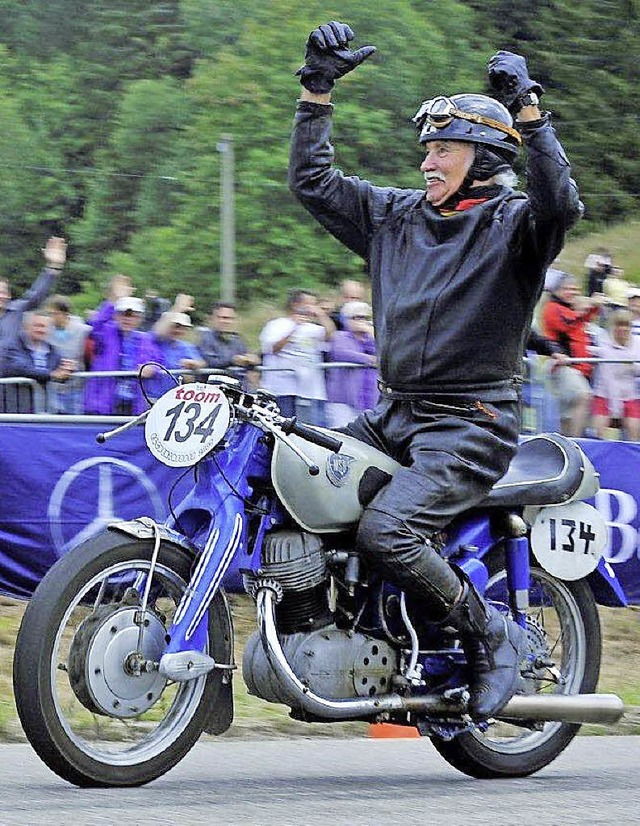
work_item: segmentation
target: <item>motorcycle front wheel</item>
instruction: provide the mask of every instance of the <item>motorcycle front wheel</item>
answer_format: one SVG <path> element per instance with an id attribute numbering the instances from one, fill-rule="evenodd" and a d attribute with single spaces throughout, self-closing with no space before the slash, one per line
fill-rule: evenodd
<path id="1" fill-rule="evenodd" d="M 601 656 L 601 632 L 596 603 L 590 587 L 583 581 L 570 582 L 558 580 L 532 561 L 531 568 L 527 630 L 531 666 L 524 678 L 527 693 L 551 693 L 574 694 L 595 692 L 598 681 Z M 468 775 L 484 779 L 528 776 L 549 764 L 564 750 L 579 731 L 581 725 L 550 721 L 537 727 L 518 726 L 504 721 L 492 721 L 484 731 L 477 729 L 460 735 L 451 740 L 433 737 L 432 741 L 436 749 L 451 765 Z M 505 605 L 509 603 L 503 554 L 494 552 L 486 561 L 490 576 L 485 595 L 488 600 Z"/>
<path id="2" fill-rule="evenodd" d="M 139 607 L 150 565 L 153 542 L 136 540 L 108 531 L 69 552 L 47 573 L 26 609 L 16 643 L 14 659 L 14 689 L 17 708 L 24 731 L 37 754 L 55 773 L 73 784 L 84 787 L 138 786 L 157 778 L 176 765 L 193 746 L 204 729 L 210 730 L 210 720 L 218 702 L 231 702 L 229 679 L 220 669 L 187 682 L 170 682 L 149 664 L 159 661 L 171 620 L 189 580 L 193 560 L 183 548 L 162 542 L 152 579 L 141 637 Z M 228 662 L 232 648 L 231 629 L 223 595 L 218 595 L 210 607 L 207 652 L 218 662 Z M 136 660 L 146 662 L 142 669 L 136 666 Z"/>

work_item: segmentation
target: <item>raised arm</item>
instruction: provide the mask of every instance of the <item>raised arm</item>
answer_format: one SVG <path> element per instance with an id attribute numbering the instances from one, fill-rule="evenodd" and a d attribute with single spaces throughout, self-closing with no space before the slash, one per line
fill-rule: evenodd
<path id="1" fill-rule="evenodd" d="M 50 237 L 42 251 L 45 259 L 45 268 L 29 289 L 18 299 L 10 303 L 12 311 L 26 312 L 40 306 L 52 291 L 58 273 L 63 269 L 66 259 L 66 243 L 63 238 Z"/>
<path id="2" fill-rule="evenodd" d="M 490 59 L 488 66 L 488 74 L 493 96 L 506 106 L 514 117 L 527 149 L 527 189 L 534 231 L 539 249 L 551 261 L 561 249 L 565 232 L 579 219 L 583 210 L 576 183 L 572 178 L 569 161 L 551 126 L 549 114 L 541 111 L 539 107 L 539 97 L 545 92 L 538 82 L 530 78 L 525 57 L 506 51 L 500 51 Z"/>
<path id="3" fill-rule="evenodd" d="M 358 254 L 366 256 L 371 223 L 368 202 L 371 185 L 354 177 L 347 177 L 333 167 L 334 153 L 330 140 L 332 111 L 331 92 L 336 80 L 355 68 L 376 51 L 374 46 L 366 46 L 352 52 L 348 45 L 355 35 L 348 25 L 334 21 L 314 30 L 307 41 L 305 64 L 297 71 L 303 88 L 293 127 L 289 171 L 289 184 L 292 192 L 318 221 L 339 240 Z"/>

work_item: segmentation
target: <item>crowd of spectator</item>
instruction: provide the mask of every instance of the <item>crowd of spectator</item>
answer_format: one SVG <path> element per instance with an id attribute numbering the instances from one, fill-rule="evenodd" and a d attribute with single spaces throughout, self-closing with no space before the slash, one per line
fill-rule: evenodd
<path id="1" fill-rule="evenodd" d="M 131 280 L 122 274 L 112 277 L 105 300 L 84 319 L 72 314 L 68 298 L 52 294 L 57 274 L 64 264 L 66 249 L 61 239 L 51 239 L 45 251 L 46 264 L 43 272 L 25 296 L 12 302 L 8 283 L 0 280 L 0 368 L 3 380 L 0 395 L 0 413 L 46 413 L 74 415 L 137 415 L 175 383 L 177 374 L 183 382 L 206 377 L 206 371 L 228 373 L 241 379 L 247 388 L 261 387 L 275 395 L 283 413 L 312 424 L 338 426 L 373 404 L 377 393 L 377 373 L 372 320 L 363 285 L 355 281 L 343 281 L 338 302 L 321 299 L 309 289 L 292 290 L 287 299 L 283 315 L 267 322 L 259 335 L 259 351 L 252 351 L 238 331 L 238 315 L 234 304 L 219 301 L 212 307 L 205 326 L 195 328 L 191 317 L 196 309 L 192 295 L 179 294 L 173 302 L 148 291 L 143 299 L 135 295 Z M 329 362 L 341 362 L 340 368 L 333 371 Z"/>
<path id="2" fill-rule="evenodd" d="M 618 435 L 633 441 L 640 440 L 640 290 L 625 279 L 623 269 L 614 265 L 611 253 L 600 247 L 585 259 L 586 296 L 581 293 L 579 281 L 574 275 L 554 269 L 549 271 L 541 304 L 539 329 L 529 343 L 529 350 L 552 357 L 546 360 L 545 384 L 558 409 L 559 429 L 568 436 L 606 438 Z"/>
<path id="3" fill-rule="evenodd" d="M 353 280 L 343 280 L 337 301 L 302 288 L 289 292 L 283 314 L 268 321 L 259 334 L 259 347 L 254 352 L 238 331 L 239 319 L 235 306 L 227 301 L 214 303 L 203 327 L 194 327 L 192 316 L 196 309 L 192 295 L 180 294 L 172 301 L 151 291 L 138 298 L 128 277 L 116 274 L 110 282 L 105 300 L 84 319 L 72 314 L 68 298 L 53 294 L 57 276 L 66 261 L 65 240 L 51 237 L 43 250 L 46 267 L 22 298 L 12 299 L 9 283 L 0 279 L 0 372 L 4 378 L 0 395 L 0 412 L 43 412 L 72 415 L 135 415 L 174 384 L 178 373 L 184 382 L 223 370 L 241 379 L 247 389 L 261 387 L 275 395 L 283 414 L 317 426 L 341 427 L 374 404 L 378 396 L 376 351 L 372 315 L 363 283 Z M 538 373 L 529 368 L 531 382 L 544 387 L 545 429 L 557 429 L 569 436 L 610 437 L 616 430 L 626 439 L 640 441 L 640 289 L 629 283 L 607 249 L 599 248 L 585 259 L 585 295 L 581 293 L 580 278 L 552 267 L 548 272 L 537 324 L 528 341 L 529 362 L 538 364 Z M 556 412 L 557 423 L 548 417 L 549 411 Z"/>

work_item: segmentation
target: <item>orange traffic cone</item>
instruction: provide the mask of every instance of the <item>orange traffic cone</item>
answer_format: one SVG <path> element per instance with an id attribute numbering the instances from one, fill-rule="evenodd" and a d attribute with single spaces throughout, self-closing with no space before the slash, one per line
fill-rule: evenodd
<path id="1" fill-rule="evenodd" d="M 412 726 L 386 723 L 375 723 L 369 725 L 368 732 L 368 736 L 372 738 L 384 739 L 388 738 L 392 739 L 405 738 L 418 738 L 421 736 L 416 728 Z"/>

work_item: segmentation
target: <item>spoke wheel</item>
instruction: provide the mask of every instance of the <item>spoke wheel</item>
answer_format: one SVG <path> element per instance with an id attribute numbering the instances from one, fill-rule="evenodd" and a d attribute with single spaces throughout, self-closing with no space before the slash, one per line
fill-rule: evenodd
<path id="1" fill-rule="evenodd" d="M 529 644 L 529 666 L 522 679 L 520 693 L 558 693 L 567 694 L 590 693 L 596 689 L 599 674 L 601 653 L 601 633 L 597 609 L 591 589 L 584 581 L 566 582 L 557 580 L 532 561 L 530 584 L 530 608 L 528 612 L 527 633 Z M 433 737 L 434 746 L 446 760 L 460 770 L 472 776 L 483 778 L 527 776 L 545 766 L 562 752 L 579 731 L 579 724 L 549 722 L 528 728 L 501 721 L 489 723 L 486 731 L 475 730 L 461 735 L 450 741 Z M 489 600 L 503 604 L 509 604 L 503 554 L 491 554 L 488 563 L 490 576 L 485 595 Z"/>
<path id="2" fill-rule="evenodd" d="M 139 604 L 150 567 L 152 543 L 131 541 L 108 533 L 84 544 L 61 559 L 42 581 L 26 611 L 17 640 L 14 664 L 14 690 L 19 714 L 24 730 L 37 753 L 54 772 L 79 786 L 132 786 L 148 782 L 173 767 L 190 749 L 207 726 L 209 713 L 221 695 L 223 674 L 217 670 L 188 682 L 168 682 L 156 669 L 165 644 L 165 635 L 190 577 L 191 559 L 183 549 L 162 544 L 153 578 L 140 641 Z M 220 662 L 229 648 L 229 632 L 221 639 L 219 607 L 215 603 L 210 610 L 208 652 Z"/>

